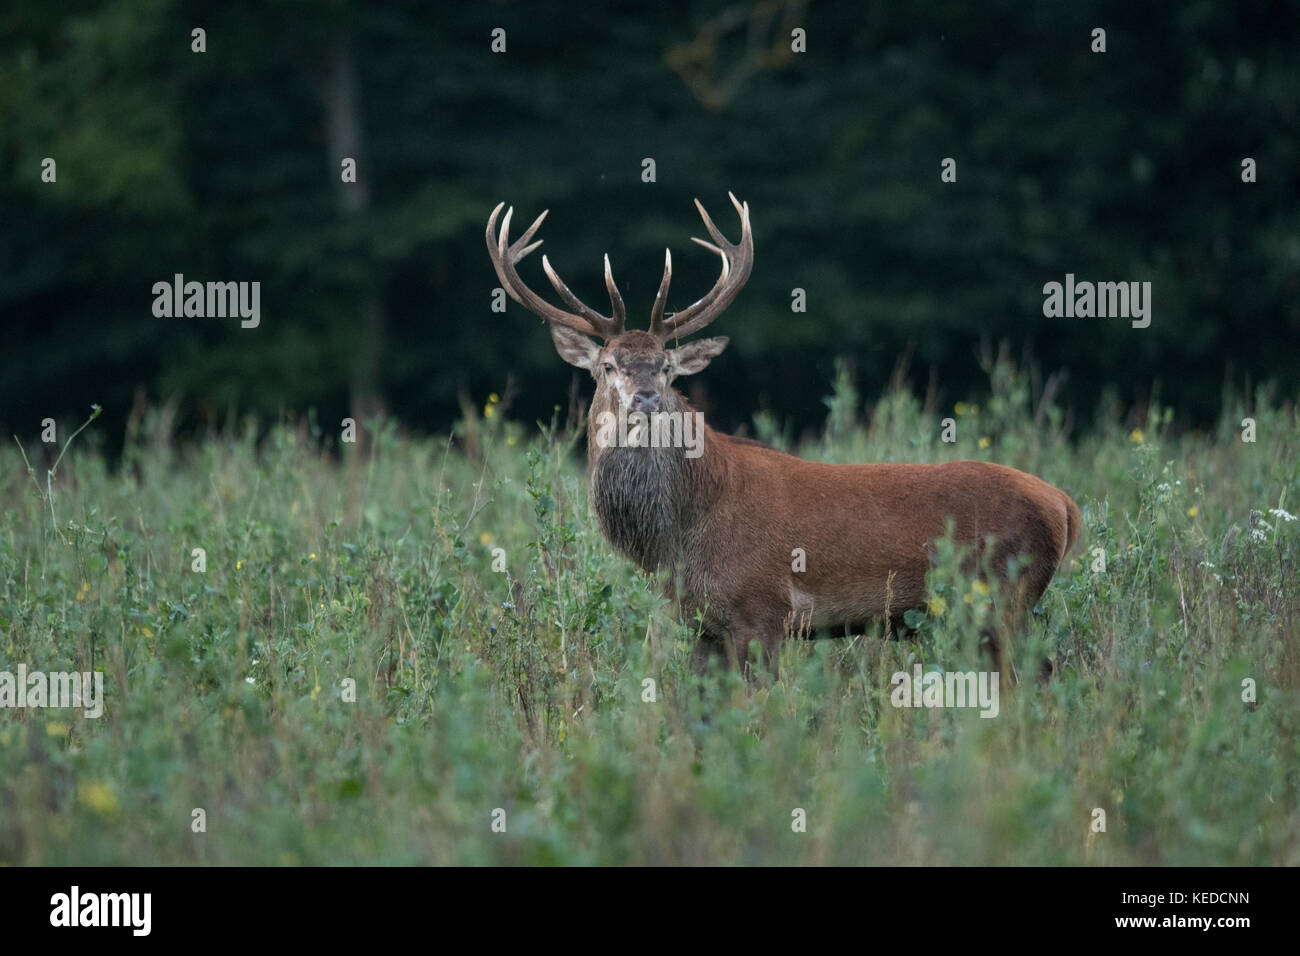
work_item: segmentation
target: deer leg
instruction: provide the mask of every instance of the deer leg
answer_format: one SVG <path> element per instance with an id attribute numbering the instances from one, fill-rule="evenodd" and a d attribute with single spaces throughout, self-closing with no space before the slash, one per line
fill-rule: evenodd
<path id="1" fill-rule="evenodd" d="M 1010 643 L 1015 635 L 1023 635 L 1028 628 L 1033 609 L 1045 591 L 1056 570 L 1056 561 L 1037 557 L 1022 571 L 1014 583 L 1009 580 L 1007 568 L 1012 549 L 1006 548 L 995 553 L 994 565 L 997 584 L 1005 604 L 996 624 L 981 629 L 981 636 L 988 638 L 987 647 L 992 655 L 994 665 L 1008 683 L 1014 683 L 1018 680 L 1010 654 Z M 1051 661 L 1045 658 L 1038 667 L 1038 679 L 1046 679 L 1052 675 Z"/>
<path id="2" fill-rule="evenodd" d="M 694 670 L 699 674 L 707 674 L 715 667 L 723 667 L 727 666 L 728 642 L 714 633 L 705 631 L 698 638 L 694 647 L 692 661 Z"/>
<path id="3" fill-rule="evenodd" d="M 750 646 L 754 641 L 760 644 L 759 667 L 775 680 L 779 678 L 779 651 L 785 631 L 784 620 L 768 620 L 733 622 L 728 640 L 728 661 L 731 666 L 739 667 L 746 680 L 753 681 L 758 675 L 750 657 Z"/>

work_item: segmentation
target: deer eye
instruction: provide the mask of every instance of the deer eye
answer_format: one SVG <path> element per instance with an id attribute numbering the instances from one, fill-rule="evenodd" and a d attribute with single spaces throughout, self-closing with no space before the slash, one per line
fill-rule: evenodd
<path id="1" fill-rule="evenodd" d="M 607 373 L 612 373 L 614 370 L 614 366 L 609 363 L 604 363 L 604 371 Z"/>

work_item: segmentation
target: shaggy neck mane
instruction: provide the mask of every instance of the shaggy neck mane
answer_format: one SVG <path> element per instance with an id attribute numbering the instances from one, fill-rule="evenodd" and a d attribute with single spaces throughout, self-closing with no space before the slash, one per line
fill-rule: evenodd
<path id="1" fill-rule="evenodd" d="M 687 458 L 685 447 L 599 446 L 597 436 L 602 411 L 625 417 L 612 390 L 601 389 L 594 398 L 588 422 L 588 450 L 591 502 L 603 532 L 612 545 L 646 571 L 653 571 L 675 563 L 682 554 L 684 536 L 711 505 L 722 482 L 715 471 L 722 464 L 712 448 L 716 435 L 706 424 L 697 436 L 703 453 L 697 458 Z M 686 399 L 671 388 L 664 393 L 661 412 L 695 414 Z"/>

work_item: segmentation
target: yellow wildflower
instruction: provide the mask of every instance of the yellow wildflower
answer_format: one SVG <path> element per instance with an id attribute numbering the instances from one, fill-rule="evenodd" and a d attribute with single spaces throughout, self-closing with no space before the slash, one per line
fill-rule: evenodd
<path id="1" fill-rule="evenodd" d="M 81 803 L 102 816 L 114 816 L 118 810 L 118 802 L 115 794 L 110 786 L 106 783 L 94 781 L 83 781 L 78 786 L 78 797 Z"/>

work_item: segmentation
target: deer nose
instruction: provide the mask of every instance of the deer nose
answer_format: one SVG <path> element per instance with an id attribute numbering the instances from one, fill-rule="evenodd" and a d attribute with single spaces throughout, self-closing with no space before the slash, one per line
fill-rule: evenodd
<path id="1" fill-rule="evenodd" d="M 648 390 L 640 390 L 633 395 L 631 406 L 633 411 L 652 413 L 657 412 L 660 408 L 660 395 L 656 391 Z"/>

